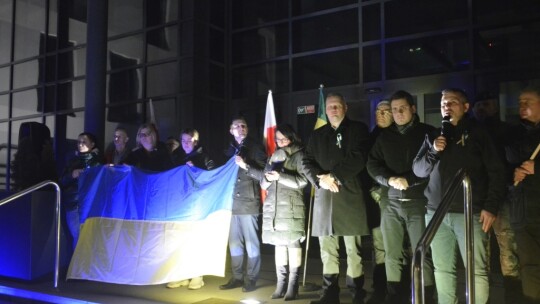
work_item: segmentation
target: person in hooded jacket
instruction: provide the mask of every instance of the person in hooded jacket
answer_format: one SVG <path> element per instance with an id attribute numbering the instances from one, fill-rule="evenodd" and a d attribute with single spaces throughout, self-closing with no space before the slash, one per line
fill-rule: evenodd
<path id="1" fill-rule="evenodd" d="M 305 238 L 305 208 L 303 196 L 303 189 L 308 183 L 306 177 L 301 174 L 301 162 L 303 158 L 303 146 L 298 136 L 290 125 L 284 124 L 276 126 L 275 137 L 278 148 L 266 164 L 264 176 L 261 181 L 261 187 L 268 191 L 263 206 L 262 243 L 275 245 L 275 256 L 277 283 L 275 292 L 271 295 L 271 299 L 282 298 L 287 301 L 296 299 L 298 292 L 298 280 L 302 257 L 301 243 Z"/>

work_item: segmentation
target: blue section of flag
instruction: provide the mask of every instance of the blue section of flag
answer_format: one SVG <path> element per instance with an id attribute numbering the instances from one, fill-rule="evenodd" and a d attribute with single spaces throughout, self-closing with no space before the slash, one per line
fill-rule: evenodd
<path id="1" fill-rule="evenodd" d="M 87 169 L 81 176 L 79 181 L 80 217 L 82 224 L 87 218 L 96 217 L 102 217 L 132 220 L 175 221 L 195 221 L 204 219 L 213 212 L 220 210 L 232 210 L 232 195 L 238 167 L 232 158 L 226 164 L 213 170 L 208 171 L 193 167 L 181 166 L 165 172 L 152 173 L 129 166 L 100 166 Z"/>

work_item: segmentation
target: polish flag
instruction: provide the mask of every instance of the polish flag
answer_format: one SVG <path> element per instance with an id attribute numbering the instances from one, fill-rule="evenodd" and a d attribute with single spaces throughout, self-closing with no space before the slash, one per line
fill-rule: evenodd
<path id="1" fill-rule="evenodd" d="M 264 127 L 264 133 L 263 137 L 267 155 L 270 156 L 272 155 L 276 148 L 275 138 L 274 138 L 276 127 L 276 122 L 272 92 L 273 91 L 269 90 L 267 101 L 265 118 Z"/>

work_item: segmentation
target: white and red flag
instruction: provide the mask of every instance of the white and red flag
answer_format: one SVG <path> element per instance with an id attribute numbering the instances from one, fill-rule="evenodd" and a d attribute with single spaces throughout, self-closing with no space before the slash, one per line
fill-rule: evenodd
<path id="1" fill-rule="evenodd" d="M 276 148 L 275 135 L 276 126 L 277 126 L 276 122 L 272 92 L 273 91 L 269 90 L 267 101 L 265 118 L 264 127 L 264 132 L 263 137 L 267 155 L 270 156 L 272 155 Z"/>

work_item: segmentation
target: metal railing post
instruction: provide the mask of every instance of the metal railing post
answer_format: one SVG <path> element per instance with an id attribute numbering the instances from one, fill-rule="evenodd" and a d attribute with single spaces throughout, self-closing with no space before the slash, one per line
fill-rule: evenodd
<path id="1" fill-rule="evenodd" d="M 0 206 L 8 203 L 18 198 L 42 188 L 49 185 L 54 185 L 56 193 L 55 212 L 55 242 L 56 240 L 55 249 L 55 258 L 54 281 L 54 288 L 58 287 L 59 268 L 60 258 L 59 259 L 60 251 L 60 233 L 61 229 L 60 216 L 60 201 L 61 191 L 59 186 L 57 183 L 50 180 L 47 180 L 35 185 L 20 191 L 4 199 L 0 200 Z"/>
<path id="2" fill-rule="evenodd" d="M 464 199 L 464 210 L 466 237 L 466 291 L 467 303 L 474 303 L 474 231 L 472 207 L 472 196 L 470 178 L 461 168 L 454 177 L 451 184 L 444 195 L 440 205 L 437 209 L 418 243 L 413 255 L 411 271 L 412 284 L 411 289 L 411 300 L 413 304 L 424 304 L 424 281 L 423 268 L 425 255 L 437 231 L 449 209 L 453 198 L 457 191 L 460 183 L 463 183 Z"/>

